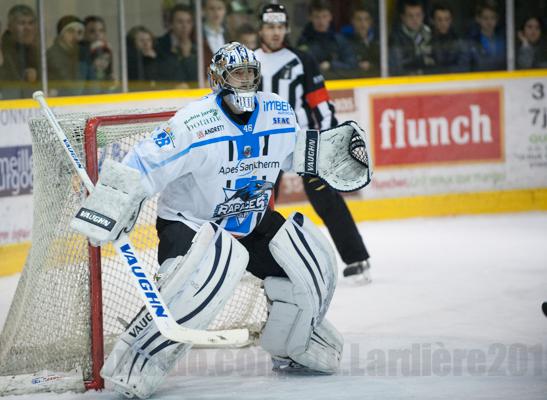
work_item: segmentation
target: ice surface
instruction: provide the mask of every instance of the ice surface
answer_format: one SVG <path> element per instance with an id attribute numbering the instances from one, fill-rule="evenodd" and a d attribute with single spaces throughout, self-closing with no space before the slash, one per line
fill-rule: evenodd
<path id="1" fill-rule="evenodd" d="M 547 399 L 547 320 L 541 311 L 541 303 L 547 299 L 547 213 L 526 213 L 522 214 L 444 218 L 362 223 L 359 228 L 372 255 L 372 285 L 358 287 L 341 280 L 327 316 L 344 335 L 346 341 L 341 371 L 335 376 L 290 376 L 273 374 L 268 355 L 258 348 L 235 350 L 196 350 L 181 362 L 154 398 L 163 400 L 188 399 L 458 399 Z M 63 400 L 86 399 L 118 399 L 117 395 L 106 391 L 101 393 L 20 396 L 7 398 L 21 400 L 56 399 Z M 4 320 L 18 277 L 0 278 L 0 325 Z"/>

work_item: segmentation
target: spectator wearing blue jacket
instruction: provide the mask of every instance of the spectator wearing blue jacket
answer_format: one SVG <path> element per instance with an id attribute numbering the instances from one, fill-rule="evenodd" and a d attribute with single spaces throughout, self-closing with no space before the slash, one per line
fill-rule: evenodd
<path id="1" fill-rule="evenodd" d="M 345 35 L 351 46 L 356 58 L 357 64 L 352 76 L 356 77 L 375 76 L 380 76 L 380 49 L 378 37 L 374 24 L 374 18 L 371 10 L 365 6 L 359 5 L 354 8 L 352 14 L 352 20 L 351 31 Z"/>
<path id="2" fill-rule="evenodd" d="M 298 42 L 298 46 L 300 49 L 311 53 L 318 63 L 322 73 L 327 79 L 346 78 L 357 65 L 356 59 L 351 47 L 345 38 L 335 32 L 332 26 L 332 14 L 329 3 L 324 0 L 319 0 L 311 2 L 310 11 L 310 22 L 306 25 Z"/>
<path id="3" fill-rule="evenodd" d="M 471 34 L 470 41 L 471 69 L 474 71 L 482 71 L 505 70 L 507 66 L 506 57 L 506 42 L 505 33 L 498 29 L 499 16 L 497 4 L 491 0 L 487 0 L 477 6 L 475 17 L 479 29 Z"/>

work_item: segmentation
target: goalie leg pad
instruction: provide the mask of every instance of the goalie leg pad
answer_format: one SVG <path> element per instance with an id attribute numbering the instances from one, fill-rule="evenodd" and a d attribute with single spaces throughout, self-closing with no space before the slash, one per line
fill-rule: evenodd
<path id="1" fill-rule="evenodd" d="M 211 223 L 206 223 L 198 232 L 188 253 L 182 258 L 175 259 L 168 268 L 163 268 L 159 286 L 169 308 L 179 324 L 193 329 L 206 329 L 232 294 L 244 273 L 249 257 L 246 249 L 226 231 Z M 170 341 L 161 336 L 148 312 L 144 308 L 134 319 L 121 336 L 107 360 L 101 372 L 104 379 L 114 386 L 114 389 L 128 397 L 136 396 L 143 399 L 152 395 L 179 359 L 190 350 L 192 345 Z"/>
<path id="2" fill-rule="evenodd" d="M 323 319 L 327 311 L 336 286 L 337 276 L 336 260 L 332 246 L 310 220 L 300 213 L 293 213 L 276 234 L 268 246 L 272 254 L 289 278 L 267 277 L 264 282 L 265 292 L 269 302 L 269 315 L 260 339 L 261 346 L 270 353 L 275 361 L 285 361 L 306 368 L 311 371 L 326 373 L 334 373 L 339 366 L 343 344 L 343 339 L 334 328 Z"/>
<path id="3" fill-rule="evenodd" d="M 325 319 L 314 326 L 314 320 L 313 313 L 306 298 L 306 293 L 300 291 L 286 278 L 268 277 L 264 282 L 265 291 L 270 302 L 268 319 L 260 338 L 260 345 L 271 354 L 275 364 L 278 369 L 289 371 L 322 373 L 331 374 L 337 371 L 340 363 L 343 347 L 343 338 L 331 324 Z"/>
<path id="4" fill-rule="evenodd" d="M 298 291 L 307 293 L 309 302 L 316 322 L 320 322 L 328 309 L 337 281 L 337 261 L 332 246 L 312 221 L 300 213 L 295 212 L 288 218 L 269 243 L 269 248 L 274 258 L 282 268 Z"/>

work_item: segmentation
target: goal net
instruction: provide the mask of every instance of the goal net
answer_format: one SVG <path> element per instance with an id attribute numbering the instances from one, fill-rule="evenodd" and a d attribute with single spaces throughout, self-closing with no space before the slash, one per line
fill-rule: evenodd
<path id="1" fill-rule="evenodd" d="M 35 119 L 30 122 L 33 145 L 34 197 L 34 217 L 31 248 L 0 338 L 0 376 L 11 377 L 53 370 L 57 374 L 75 371 L 82 376 L 87 388 L 101 388 L 103 384 L 99 372 L 105 357 L 126 325 L 144 305 L 131 282 L 126 267 L 121 263 L 111 245 L 99 249 L 90 247 L 86 239 L 69 228 L 69 223 L 87 193 L 82 185 L 56 136 L 45 119 Z M 102 162 L 108 158 L 120 161 L 134 144 L 151 132 L 153 128 L 173 115 L 174 111 L 144 111 L 134 110 L 110 115 L 72 114 L 59 115 L 59 121 L 80 158 L 86 162 L 86 168 L 92 180 L 96 180 Z M 255 338 L 266 320 L 266 301 L 261 285 L 261 281 L 249 274 L 245 276 L 231 299 L 208 329 L 248 328 Z M 130 237 L 151 276 L 157 271 L 156 198 L 147 201 L 140 214 L 138 222 Z"/>

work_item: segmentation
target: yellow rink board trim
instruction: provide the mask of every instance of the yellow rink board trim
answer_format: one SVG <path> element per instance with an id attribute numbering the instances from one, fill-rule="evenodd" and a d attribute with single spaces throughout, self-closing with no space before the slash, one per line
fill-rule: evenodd
<path id="1" fill-rule="evenodd" d="M 29 250 L 30 250 L 30 242 L 24 242 L 20 243 L 14 244 L 9 244 L 0 246 L 0 276 L 4 276 L 11 275 L 16 273 L 21 272 Z"/>
<path id="2" fill-rule="evenodd" d="M 348 200 L 347 204 L 356 222 L 419 217 L 433 217 L 478 214 L 535 211 L 547 211 L 547 188 L 539 188 L 537 189 L 437 195 L 401 198 L 368 200 Z M 10 275 L 21 271 L 30 247 L 29 241 L 23 243 L 0 246 L 0 276 Z M 302 203 L 288 206 L 280 206 L 276 209 L 286 217 L 295 211 L 303 212 L 319 225 L 323 224 L 309 203 Z M 141 231 L 132 233 L 137 248 L 144 249 L 148 244 L 139 244 L 137 240 L 138 236 L 156 234 L 153 226 L 143 227 Z M 108 255 L 114 255 L 112 247 L 105 249 Z"/>
<path id="3" fill-rule="evenodd" d="M 362 87 L 368 87 L 389 86 L 405 84 L 417 84 L 476 81 L 499 79 L 542 78 L 547 78 L 547 69 L 530 70 L 462 73 L 458 74 L 434 75 L 399 77 L 377 78 L 369 78 L 327 81 L 326 85 L 329 90 L 337 90 L 352 89 Z M 189 89 L 124 93 L 65 97 L 52 97 L 47 100 L 51 107 L 65 107 L 82 105 L 118 103 L 140 101 L 185 98 L 198 98 L 211 93 L 210 88 L 202 89 Z M 37 103 L 31 99 L 21 99 L 17 100 L 0 100 L 0 109 L 38 108 Z"/>

